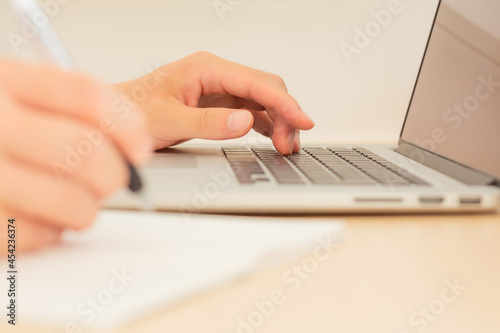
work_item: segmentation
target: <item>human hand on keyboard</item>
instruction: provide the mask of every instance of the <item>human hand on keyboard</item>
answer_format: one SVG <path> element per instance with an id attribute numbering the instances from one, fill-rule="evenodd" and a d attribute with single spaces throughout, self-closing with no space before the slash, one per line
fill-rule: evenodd
<path id="1" fill-rule="evenodd" d="M 194 138 L 220 140 L 239 138 L 247 134 L 252 128 L 259 133 L 271 138 L 276 149 L 282 154 L 287 155 L 300 150 L 300 130 L 308 130 L 314 127 L 314 123 L 302 110 L 298 103 L 288 92 L 285 84 L 281 78 L 275 75 L 246 67 L 220 58 L 206 52 L 200 52 L 161 67 L 141 78 L 114 86 L 125 93 L 144 110 L 148 119 L 150 130 L 155 140 L 155 150 L 178 144 Z"/>

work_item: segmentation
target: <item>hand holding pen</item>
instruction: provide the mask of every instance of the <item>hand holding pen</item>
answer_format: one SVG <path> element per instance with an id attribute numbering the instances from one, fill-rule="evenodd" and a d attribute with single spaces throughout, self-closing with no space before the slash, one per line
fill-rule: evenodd
<path id="1" fill-rule="evenodd" d="M 111 102 L 120 98 L 118 94 L 105 85 L 87 76 L 48 66 L 38 66 L 0 59 L 0 103 L 2 111 L 2 120 L 0 124 L 0 188 L 0 216 L 8 218 L 15 217 L 18 222 L 20 246 L 27 250 L 56 242 L 64 229 L 82 229 L 93 222 L 103 200 L 121 188 L 128 185 L 135 190 L 140 190 L 141 184 L 131 182 L 131 165 L 143 164 L 151 153 L 152 147 L 143 113 L 131 108 L 125 117 L 120 117 L 110 108 Z M 68 158 L 70 151 L 76 152 L 79 158 Z"/>
<path id="2" fill-rule="evenodd" d="M 41 56 L 42 56 L 48 61 L 58 66 L 62 69 L 70 71 L 74 69 L 74 62 L 57 35 L 48 21 L 41 28 L 40 26 L 34 41 L 36 47 Z M 19 16 L 25 18 L 35 26 L 34 18 L 37 13 L 43 13 L 36 0 L 11 0 L 10 3 L 14 10 L 18 12 Z M 130 175 L 128 188 L 133 192 L 139 193 L 142 189 L 143 185 L 138 173 L 132 164 L 128 160 L 126 156 L 125 159 Z"/>

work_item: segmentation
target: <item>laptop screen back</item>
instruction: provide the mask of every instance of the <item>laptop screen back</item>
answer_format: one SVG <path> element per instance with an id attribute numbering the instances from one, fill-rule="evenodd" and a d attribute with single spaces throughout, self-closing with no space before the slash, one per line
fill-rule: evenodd
<path id="1" fill-rule="evenodd" d="M 402 140 L 449 159 L 500 179 L 500 21 L 498 17 L 500 10 L 500 1 L 496 0 L 471 1 L 467 0 L 442 0 L 440 6 L 404 127 L 402 134 Z"/>

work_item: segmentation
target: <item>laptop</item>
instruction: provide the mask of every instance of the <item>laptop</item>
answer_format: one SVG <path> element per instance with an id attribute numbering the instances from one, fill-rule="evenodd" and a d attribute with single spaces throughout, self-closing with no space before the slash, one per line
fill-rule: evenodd
<path id="1" fill-rule="evenodd" d="M 486 1 L 469 5 L 467 1 L 443 0 L 438 3 L 435 19 L 398 145 L 338 145 L 331 143 L 303 147 L 300 152 L 289 156 L 280 155 L 271 145 L 243 146 L 190 146 L 165 149 L 158 152 L 142 172 L 153 206 L 160 210 L 187 212 L 270 214 L 372 213 L 431 212 L 481 212 L 498 210 L 500 202 L 500 27 L 495 13 L 500 12 L 499 2 Z M 141 204 L 137 198 L 124 191 L 111 198 L 105 205 L 110 208 L 139 208 Z"/>

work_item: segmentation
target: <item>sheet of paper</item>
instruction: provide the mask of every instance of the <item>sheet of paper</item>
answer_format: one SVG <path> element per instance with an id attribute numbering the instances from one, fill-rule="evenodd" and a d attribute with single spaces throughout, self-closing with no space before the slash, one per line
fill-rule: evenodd
<path id="1" fill-rule="evenodd" d="M 263 269 L 286 264 L 312 253 L 316 247 L 336 246 L 342 237 L 343 223 L 338 221 L 316 222 L 310 219 L 275 218 L 193 215 L 188 219 L 179 214 L 103 211 L 90 229 L 82 232 L 70 232 L 65 235 L 63 244 L 37 253 L 19 255 L 18 309 L 19 320 L 61 326 L 60 332 L 65 330 L 64 325 L 72 325 L 82 329 L 103 330 L 115 329 L 131 321 L 185 299 L 232 281 L 237 278 Z"/>

